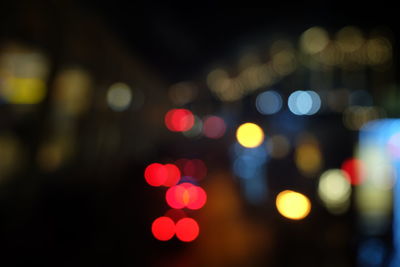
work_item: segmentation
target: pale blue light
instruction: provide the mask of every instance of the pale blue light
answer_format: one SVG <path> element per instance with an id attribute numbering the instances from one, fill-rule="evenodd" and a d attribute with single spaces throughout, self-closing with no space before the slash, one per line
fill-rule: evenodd
<path id="1" fill-rule="evenodd" d="M 289 96 L 288 101 L 288 105 L 289 109 L 293 114 L 298 115 L 312 115 L 319 111 L 319 110 L 321 106 L 321 100 L 319 96 L 316 92 L 312 91 L 303 91 L 299 90 L 294 92 Z"/>
<path id="2" fill-rule="evenodd" d="M 297 96 L 296 103 L 297 109 L 299 114 L 304 115 L 306 114 L 311 110 L 312 106 L 312 99 L 308 92 L 304 91 L 303 91 Z"/>
<path id="3" fill-rule="evenodd" d="M 276 113 L 281 109 L 282 105 L 282 99 L 279 93 L 278 93 L 274 91 L 266 91 L 259 94 L 256 99 L 256 107 L 257 109 L 261 114 L 268 115 Z"/>

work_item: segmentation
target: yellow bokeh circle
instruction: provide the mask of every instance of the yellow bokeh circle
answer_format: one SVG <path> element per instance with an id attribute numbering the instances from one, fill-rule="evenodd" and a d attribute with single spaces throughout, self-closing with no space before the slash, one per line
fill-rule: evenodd
<path id="1" fill-rule="evenodd" d="M 264 133 L 262 129 L 256 124 L 252 123 L 245 123 L 241 125 L 237 128 L 236 135 L 239 144 L 247 148 L 253 148 L 258 146 L 263 142 L 264 138 Z"/>
<path id="2" fill-rule="evenodd" d="M 300 193 L 290 190 L 286 190 L 279 193 L 276 198 L 276 206 L 280 214 L 285 217 L 289 219 L 296 220 L 300 220 L 306 217 L 309 213 L 311 209 L 311 203 L 309 199 L 304 195 Z"/>

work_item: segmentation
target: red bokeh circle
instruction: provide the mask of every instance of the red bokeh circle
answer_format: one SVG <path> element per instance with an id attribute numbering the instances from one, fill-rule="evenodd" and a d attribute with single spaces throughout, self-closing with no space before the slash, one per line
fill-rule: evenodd
<path id="1" fill-rule="evenodd" d="M 146 167 L 144 174 L 145 179 L 148 184 L 152 186 L 159 186 L 163 185 L 167 178 L 168 174 L 167 169 L 162 164 L 158 163 L 152 163 Z"/>
<path id="2" fill-rule="evenodd" d="M 163 216 L 164 217 L 160 217 L 153 221 L 151 231 L 152 229 L 152 233 L 155 238 L 161 241 L 167 241 L 171 239 L 174 236 L 176 227 L 174 221 L 170 218 Z"/>
<path id="3" fill-rule="evenodd" d="M 184 242 L 190 242 L 195 240 L 198 236 L 200 231 L 198 223 L 193 219 L 191 218 L 183 218 L 177 222 L 175 227 L 176 235 L 178 239 Z"/>
<path id="4" fill-rule="evenodd" d="M 194 116 L 192 112 L 186 109 L 171 109 L 166 113 L 164 121 L 166 126 L 170 131 L 177 132 L 181 132 L 190 130 L 193 126 L 195 121 Z"/>

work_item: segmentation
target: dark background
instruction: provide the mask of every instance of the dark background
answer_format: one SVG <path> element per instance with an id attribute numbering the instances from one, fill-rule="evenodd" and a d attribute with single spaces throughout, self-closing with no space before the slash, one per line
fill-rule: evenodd
<path id="1" fill-rule="evenodd" d="M 247 47 L 256 46 L 264 40 L 276 36 L 298 36 L 310 26 L 320 25 L 332 33 L 347 25 L 355 25 L 365 31 L 378 26 L 387 26 L 392 30 L 394 43 L 394 63 L 398 62 L 396 50 L 398 35 L 396 8 L 382 2 L 349 3 L 344 1 L 304 2 L 265 2 L 258 5 L 248 2 L 238 5 L 228 2 L 203 1 L 166 3 L 162 1 L 1 1 L 0 6 L 0 43 L 13 41 L 39 48 L 47 54 L 52 63 L 50 81 L 63 65 L 78 64 L 89 69 L 98 82 L 98 92 L 104 91 L 105 85 L 118 80 L 136 80 L 146 94 L 149 105 L 141 111 L 118 115 L 94 107 L 76 122 L 77 149 L 74 157 L 59 169 L 50 173 L 41 171 L 35 163 L 35 156 L 41 140 L 45 140 L 51 127 L 50 102 L 48 97 L 34 112 L 21 114 L 15 106 L 0 105 L 0 131 L 9 132 L 20 139 L 26 151 L 26 161 L 12 178 L 1 183 L 0 190 L 0 263 L 5 266 L 25 266 L 32 264 L 57 266 L 196 266 L 196 255 L 192 257 L 190 247 L 175 240 L 169 243 L 161 243 L 153 239 L 149 230 L 151 220 L 164 212 L 165 207 L 159 204 L 163 192 L 148 188 L 142 177 L 144 169 L 150 162 L 175 159 L 181 157 L 203 157 L 211 170 L 227 169 L 230 163 L 227 148 L 234 139 L 232 131 L 218 144 L 204 140 L 194 143 L 166 132 L 159 117 L 172 105 L 166 100 L 166 91 L 169 85 L 184 80 L 203 79 L 211 67 L 218 64 L 228 65 L 236 61 L 238 52 Z M 272 206 L 259 208 L 245 205 L 249 216 L 268 226 L 266 235 L 273 241 L 266 245 L 265 253 L 257 254 L 257 266 L 356 266 L 357 245 L 361 238 L 358 234 L 354 209 L 339 217 L 331 216 L 321 207 L 317 207 L 309 221 L 296 224 L 281 219 Z M 323 140 L 342 140 L 322 145 L 325 151 L 332 152 L 326 160 L 326 168 L 338 166 L 343 159 L 351 156 L 352 146 L 357 138 L 357 133 L 347 131 L 340 125 L 341 117 L 332 115 L 323 115 L 309 120 L 306 125 L 315 130 Z M 289 160 L 272 164 L 271 173 L 285 173 L 294 179 L 271 182 L 271 191 L 277 191 L 287 183 L 310 192 L 312 200 L 316 200 L 312 182 L 299 183 L 297 171 L 287 165 L 294 163 Z M 100 136 L 109 136 L 108 129 L 119 129 L 123 140 L 116 150 L 108 151 L 105 144 L 94 146 L 91 142 Z M 201 102 L 203 109 L 218 110 L 218 102 L 210 97 Z M 144 139 L 150 150 L 136 148 Z M 385 237 L 389 249 L 391 245 L 391 234 L 389 230 Z M 246 111 L 243 117 L 253 118 L 253 111 Z M 243 266 L 242 263 L 227 263 L 227 266 Z M 334 250 L 338 251 L 333 258 L 330 253 Z M 249 104 L 252 99 L 248 98 L 243 102 Z"/>

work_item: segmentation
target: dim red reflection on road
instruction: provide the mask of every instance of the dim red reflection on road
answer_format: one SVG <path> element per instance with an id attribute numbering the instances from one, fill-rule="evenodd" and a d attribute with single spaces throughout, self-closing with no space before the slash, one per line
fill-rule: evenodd
<path id="1" fill-rule="evenodd" d="M 194 123 L 194 116 L 192 112 L 186 109 L 171 109 L 166 113 L 164 121 L 166 126 L 170 131 L 177 132 L 182 132 L 190 130 L 193 127 Z"/>
<path id="2" fill-rule="evenodd" d="M 186 213 L 181 209 L 170 209 L 163 215 L 166 217 L 168 217 L 172 219 L 175 223 L 179 221 L 181 219 L 187 217 Z"/>
<path id="3" fill-rule="evenodd" d="M 191 177 L 195 179 L 196 180 L 200 180 L 204 178 L 207 174 L 207 168 L 203 161 L 199 159 L 180 159 L 175 162 L 175 163 L 179 168 L 183 177 Z"/>

